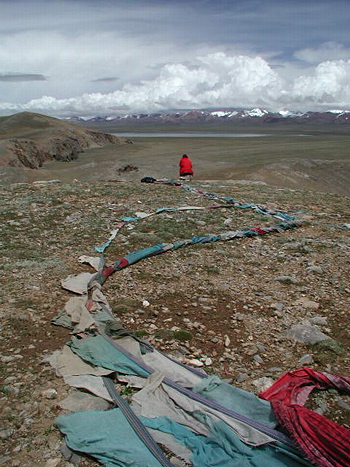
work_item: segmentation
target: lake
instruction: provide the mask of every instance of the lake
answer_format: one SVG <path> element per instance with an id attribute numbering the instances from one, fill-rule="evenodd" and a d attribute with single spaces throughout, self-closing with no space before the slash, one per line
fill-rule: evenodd
<path id="1" fill-rule="evenodd" d="M 245 133 L 231 133 L 197 132 L 178 132 L 180 133 L 172 132 L 120 132 L 111 134 L 122 137 L 135 138 L 237 138 L 258 137 L 273 136 L 269 134 Z"/>

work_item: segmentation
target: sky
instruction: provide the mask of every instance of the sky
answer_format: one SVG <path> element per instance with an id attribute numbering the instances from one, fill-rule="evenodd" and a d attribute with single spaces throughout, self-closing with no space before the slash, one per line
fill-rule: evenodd
<path id="1" fill-rule="evenodd" d="M 38 112 L 54 116 L 70 116 L 119 115 L 189 109 L 263 108 L 272 111 L 350 110 L 350 0 L 0 0 L 0 115 L 8 115 L 22 111 Z"/>

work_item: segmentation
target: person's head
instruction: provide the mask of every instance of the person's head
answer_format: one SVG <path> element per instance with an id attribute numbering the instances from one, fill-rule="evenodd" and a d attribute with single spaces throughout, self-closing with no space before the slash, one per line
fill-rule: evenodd
<path id="1" fill-rule="evenodd" d="M 188 157 L 185 153 L 184 155 L 183 153 L 182 158 L 188 158 Z"/>

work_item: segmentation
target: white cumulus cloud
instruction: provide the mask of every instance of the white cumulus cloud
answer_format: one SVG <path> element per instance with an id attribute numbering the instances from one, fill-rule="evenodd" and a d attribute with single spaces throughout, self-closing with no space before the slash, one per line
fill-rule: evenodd
<path id="1" fill-rule="evenodd" d="M 312 64 L 317 64 L 326 61 L 330 60 L 334 60 L 349 59 L 350 55 L 350 49 L 346 49 L 343 45 L 336 42 L 331 41 L 322 44 L 318 47 L 311 48 L 307 48 L 299 50 L 294 53 L 294 57 L 305 62 Z"/>
<path id="2" fill-rule="evenodd" d="M 258 56 L 238 55 L 217 52 L 200 56 L 191 61 L 191 65 L 183 63 L 169 63 L 162 66 L 154 78 L 141 81 L 137 84 L 126 84 L 119 89 L 107 93 L 99 92 L 85 93 L 77 97 L 59 98 L 48 95 L 31 100 L 23 104 L 0 103 L 1 112 L 26 110 L 59 115 L 68 115 L 75 114 L 84 115 L 138 112 L 149 112 L 170 109 L 216 107 L 247 107 L 264 106 L 272 110 L 277 110 L 281 107 L 302 110 L 318 109 L 324 106 L 350 107 L 350 60 L 340 60 L 326 61 L 303 71 L 303 75 L 292 77 L 288 80 L 285 68 L 282 76 L 279 69 L 272 68 L 264 58 Z"/>
<path id="3" fill-rule="evenodd" d="M 319 64 L 315 69 L 311 76 L 300 76 L 295 80 L 291 94 L 291 99 L 301 102 L 315 102 L 321 104 L 333 103 L 343 106 L 350 106 L 350 60 L 338 60 L 334 61 L 327 61 Z"/>

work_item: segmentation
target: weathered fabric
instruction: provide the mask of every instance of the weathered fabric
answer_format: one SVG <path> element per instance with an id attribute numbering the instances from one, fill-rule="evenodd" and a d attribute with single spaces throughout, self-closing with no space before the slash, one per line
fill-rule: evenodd
<path id="1" fill-rule="evenodd" d="M 250 237 L 297 228 L 299 224 L 293 221 L 294 222 L 285 222 L 267 227 L 255 227 L 248 229 L 237 231 L 231 231 L 220 234 L 211 234 L 203 236 L 195 236 L 189 239 L 178 241 L 171 243 L 162 243 L 149 247 L 144 248 L 126 255 L 117 260 L 112 266 L 104 267 L 103 270 L 94 275 L 91 279 L 90 285 L 97 282 L 101 285 L 106 281 L 108 277 L 117 271 L 121 270 L 143 259 L 170 251 L 174 251 L 185 246 L 231 240 L 235 238 Z"/>
<path id="2" fill-rule="evenodd" d="M 295 467 L 303 465 L 311 466 L 310 464 L 296 454 L 284 450 L 275 445 L 273 446 L 268 445 L 254 448 L 243 443 L 226 424 L 220 421 L 211 426 L 210 434 L 207 436 L 200 435 L 195 433 L 188 428 L 166 417 L 149 418 L 141 417 L 141 420 L 146 427 L 150 428 L 171 434 L 177 441 L 191 450 L 192 454 L 190 460 L 194 467 L 230 467 L 234 466 L 245 467 Z M 174 450 L 177 445 L 172 444 Z"/>
<path id="3" fill-rule="evenodd" d="M 100 376 L 110 374 L 113 370 L 106 369 L 99 366 L 91 365 L 82 360 L 79 356 L 72 352 L 69 346 L 65 345 L 61 351 L 56 351 L 50 361 L 51 366 L 56 369 L 56 374 L 59 376 L 68 376 L 87 375 L 91 375 Z"/>
<path id="4" fill-rule="evenodd" d="M 116 348 L 100 335 L 83 339 L 79 339 L 75 338 L 68 344 L 74 353 L 80 356 L 83 360 L 110 370 L 130 374 L 146 377 L 150 374 L 132 360 L 125 356 L 125 354 Z"/>
<path id="5" fill-rule="evenodd" d="M 149 352 L 143 355 L 142 359 L 146 364 L 152 368 L 156 369 L 163 374 L 163 375 L 180 384 L 184 387 L 192 388 L 194 385 L 199 383 L 205 375 L 205 374 L 201 377 L 166 357 L 166 356 L 155 350 L 153 352 Z"/>
<path id="6" fill-rule="evenodd" d="M 61 286 L 65 289 L 78 294 L 86 294 L 88 289 L 88 284 L 90 283 L 94 276 L 94 274 L 90 273 L 80 273 L 82 274 L 68 276 L 67 278 L 61 281 Z"/>
<path id="7" fill-rule="evenodd" d="M 221 420 L 231 427 L 235 432 L 245 443 L 258 446 L 264 444 L 274 441 L 274 439 L 241 421 L 220 412 L 197 401 L 162 383 L 163 377 L 158 373 L 154 373 L 148 379 L 147 385 L 143 389 L 132 396 L 132 406 L 136 413 L 147 417 L 166 416 L 188 427 L 195 432 L 200 434 L 207 435 L 209 431 L 211 420 L 216 421 Z"/>
<path id="8" fill-rule="evenodd" d="M 101 256 L 93 257 L 85 255 L 81 255 L 78 259 L 79 262 L 81 263 L 85 263 L 90 264 L 97 272 L 101 267 Z"/>
<path id="9" fill-rule="evenodd" d="M 191 390 L 202 395 L 208 399 L 215 401 L 221 405 L 239 413 L 273 428 L 277 427 L 277 421 L 275 417 L 270 403 L 256 396 L 252 393 L 243 390 L 226 383 L 216 376 L 210 376 L 204 379 L 203 379 Z"/>
<path id="10" fill-rule="evenodd" d="M 96 459 L 107 467 L 113 466 L 126 467 L 161 467 L 160 463 L 152 454 L 136 433 L 124 416 L 120 409 L 114 409 L 100 412 L 96 411 L 78 412 L 72 414 L 59 416 L 56 420 L 56 424 L 60 431 L 66 435 L 66 444 L 74 451 L 88 454 Z"/>
<path id="11" fill-rule="evenodd" d="M 306 367 L 285 374 L 268 389 L 259 395 L 264 398 L 271 401 L 272 407 L 279 422 L 311 461 L 319 467 L 348 467 L 350 463 L 350 430 L 303 406 L 313 389 L 335 389 L 350 394 L 350 378 L 315 371 Z"/>
<path id="12" fill-rule="evenodd" d="M 86 297 L 78 296 L 80 297 L 71 297 L 65 305 L 64 309 L 67 314 L 71 319 L 71 321 L 74 326 L 74 332 L 78 333 L 86 330 L 95 325 L 95 321 L 92 316 L 89 312 L 86 307 L 87 302 Z"/>
<path id="13" fill-rule="evenodd" d="M 73 387 L 87 390 L 93 394 L 107 401 L 112 402 L 113 400 L 104 384 L 102 377 L 90 375 L 80 375 L 78 376 L 64 376 L 64 380 L 69 386 Z"/>

